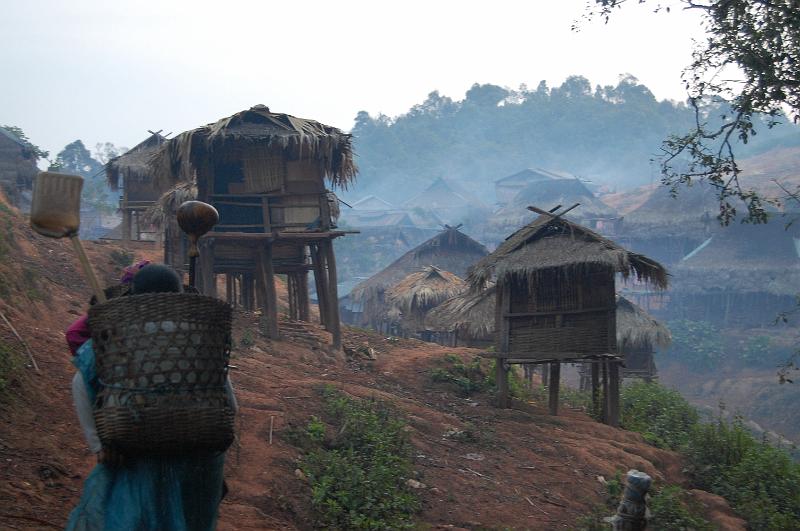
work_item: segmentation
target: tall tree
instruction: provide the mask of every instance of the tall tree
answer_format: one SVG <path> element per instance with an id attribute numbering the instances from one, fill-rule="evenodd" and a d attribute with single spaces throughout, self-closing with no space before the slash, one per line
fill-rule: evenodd
<path id="1" fill-rule="evenodd" d="M 85 178 L 82 195 L 82 202 L 104 213 L 112 213 L 116 207 L 115 203 L 102 171 L 103 166 L 99 161 L 94 159 L 81 140 L 77 140 L 65 146 L 63 150 L 59 152 L 55 160 L 50 166 L 49 170 L 69 173 L 81 176 Z"/>
<path id="2" fill-rule="evenodd" d="M 755 136 L 758 128 L 771 128 L 782 122 L 800 120 L 800 0 L 636 0 L 639 4 L 650 3 L 655 5 L 655 11 L 669 12 L 673 6 L 701 12 L 707 40 L 697 45 L 691 62 L 684 71 L 683 78 L 695 116 L 695 124 L 684 134 L 669 136 L 662 145 L 663 154 L 661 158 L 662 180 L 675 193 L 679 187 L 696 179 L 705 179 L 718 189 L 721 221 L 728 224 L 736 215 L 735 203 L 740 199 L 746 206 L 745 221 L 766 222 L 765 199 L 739 182 L 741 171 L 736 159 L 737 143 L 746 144 Z M 598 15 L 608 21 L 614 10 L 624 5 L 629 0 L 591 0 L 587 18 Z"/>
<path id="3" fill-rule="evenodd" d="M 13 135 L 20 140 L 27 149 L 29 157 L 36 161 L 40 159 L 45 159 L 49 156 L 49 152 L 46 151 L 33 144 L 21 128 L 16 126 L 4 125 L 2 128 Z"/>

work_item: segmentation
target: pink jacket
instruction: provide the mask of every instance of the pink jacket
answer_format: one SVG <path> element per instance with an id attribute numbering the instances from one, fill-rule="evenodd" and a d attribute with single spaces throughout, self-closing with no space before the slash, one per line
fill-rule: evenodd
<path id="1" fill-rule="evenodd" d="M 66 332 L 66 340 L 72 354 L 75 355 L 78 349 L 87 341 L 91 338 L 91 334 L 88 324 L 88 314 L 85 314 L 71 325 Z"/>

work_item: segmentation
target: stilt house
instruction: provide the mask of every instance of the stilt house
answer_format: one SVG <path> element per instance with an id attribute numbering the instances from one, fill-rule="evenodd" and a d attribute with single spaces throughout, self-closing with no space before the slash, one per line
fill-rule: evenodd
<path id="1" fill-rule="evenodd" d="M 471 270 L 468 281 L 474 291 L 484 290 L 491 281 L 496 283 L 496 320 L 497 340 L 495 353 L 486 354 L 497 358 L 499 395 L 501 407 L 508 405 L 507 364 L 550 363 L 550 406 L 552 414 L 557 414 L 560 362 L 590 359 L 603 360 L 607 366 L 611 388 L 605 396 L 618 401 L 619 363 L 616 336 L 615 278 L 617 274 L 627 277 L 631 275 L 660 289 L 667 287 L 667 272 L 661 265 L 641 255 L 630 252 L 611 241 L 586 228 L 566 220 L 558 214 L 531 207 L 539 217 L 509 237 L 492 253 L 477 263 Z M 609 403 L 609 423 L 618 424 L 617 402 Z"/>
<path id="2" fill-rule="evenodd" d="M 397 310 L 399 317 L 398 323 L 404 337 L 416 337 L 428 341 L 432 341 L 431 334 L 427 333 L 424 325 L 426 314 L 440 303 L 465 291 L 466 283 L 458 276 L 433 266 L 426 266 L 421 271 L 413 272 L 386 292 L 388 304 Z"/>
<path id="3" fill-rule="evenodd" d="M 480 259 L 488 254 L 488 250 L 481 244 L 459 231 L 460 226 L 446 226 L 443 231 L 409 251 L 378 273 L 360 283 L 351 291 L 350 298 L 352 303 L 358 306 L 359 312 L 354 313 L 354 324 L 371 327 L 378 330 L 388 331 L 389 322 L 388 313 L 390 306 L 386 299 L 386 291 L 410 274 L 421 270 L 427 266 L 434 266 L 441 270 L 447 271 L 461 278 L 465 278 L 468 268 Z"/>
<path id="4" fill-rule="evenodd" d="M 242 300 L 246 307 L 259 306 L 264 309 L 265 330 L 270 337 L 278 336 L 274 274 L 287 274 L 291 318 L 309 319 L 308 271 L 314 270 L 322 323 L 331 331 L 336 349 L 341 344 L 335 259 L 332 240 L 346 233 L 335 229 L 332 211 L 338 207 L 326 187 L 326 178 L 333 186 L 346 187 L 356 176 L 350 135 L 318 122 L 272 112 L 265 106 L 259 105 L 212 124 L 183 133 L 165 143 L 151 161 L 158 184 L 196 183 L 197 199 L 217 207 L 221 221 L 200 242 L 198 282 L 205 294 L 215 295 L 217 290 L 217 274 L 225 275 L 228 298 Z M 166 244 L 178 248 L 180 243 L 174 234 Z"/>
<path id="5" fill-rule="evenodd" d="M 491 285 L 486 289 L 476 292 L 468 290 L 443 302 L 434 308 L 426 315 L 425 322 L 426 330 L 431 334 L 444 336 L 450 339 L 450 343 L 442 343 L 451 346 L 488 347 L 494 343 L 495 325 L 495 286 Z"/>
<path id="6" fill-rule="evenodd" d="M 617 324 L 617 343 L 618 349 L 624 360 L 623 377 L 632 378 L 641 378 L 649 381 L 657 377 L 657 371 L 654 359 L 655 349 L 667 347 L 671 341 L 670 331 L 661 323 L 655 319 L 642 309 L 622 296 L 618 296 L 616 316 Z"/>
<path id="7" fill-rule="evenodd" d="M 151 225 L 145 220 L 145 214 L 166 190 L 159 190 L 154 183 L 153 172 L 148 164 L 149 160 L 166 140 L 160 133 L 152 133 L 150 137 L 123 154 L 110 160 L 105 167 L 107 181 L 112 191 L 121 191 L 119 207 L 122 218 L 121 231 L 121 241 L 143 240 L 143 235 L 149 231 Z"/>

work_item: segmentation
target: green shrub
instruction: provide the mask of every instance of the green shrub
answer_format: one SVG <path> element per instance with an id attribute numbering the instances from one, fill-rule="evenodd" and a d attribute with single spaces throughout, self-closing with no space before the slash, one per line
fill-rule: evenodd
<path id="1" fill-rule="evenodd" d="M 698 421 L 698 415 L 695 409 L 676 391 L 654 383 L 636 382 L 622 388 L 620 396 L 621 424 L 623 428 L 641 433 L 648 442 L 660 448 L 679 449 L 687 444 L 692 430 Z"/>
<path id="2" fill-rule="evenodd" d="M 710 370 L 724 360 L 722 336 L 719 330 L 709 322 L 689 320 L 677 320 L 667 323 L 672 335 L 672 342 L 667 354 L 670 358 L 680 360 L 690 368 L 702 370 Z"/>
<path id="3" fill-rule="evenodd" d="M 407 529 L 413 527 L 413 516 L 419 508 L 418 499 L 406 484 L 412 473 L 411 446 L 405 431 L 405 423 L 384 404 L 374 400 L 356 400 L 331 389 L 325 389 L 326 419 L 333 428 L 328 432 L 320 418 L 312 417 L 304 433 L 307 452 L 300 461 L 300 467 L 310 482 L 317 527 L 339 529 Z"/>
<path id="4" fill-rule="evenodd" d="M 465 363 L 460 357 L 452 354 L 448 354 L 443 357 L 442 362 L 445 367 L 436 367 L 429 372 L 432 382 L 449 384 L 459 395 L 467 397 L 486 390 L 490 386 L 487 382 L 487 373 L 482 366 L 482 358 L 476 356 L 470 361 Z"/>
<path id="5" fill-rule="evenodd" d="M 663 531 L 682 531 L 686 530 L 703 531 L 713 531 L 713 526 L 699 515 L 701 509 L 694 504 L 687 500 L 686 492 L 678 486 L 667 486 L 649 498 L 648 504 L 651 514 L 651 519 L 648 523 L 648 528 Z"/>
<path id="6" fill-rule="evenodd" d="M 723 496 L 739 514 L 746 518 L 751 528 L 768 530 L 797 529 L 800 521 L 800 465 L 793 462 L 787 451 L 756 440 L 746 428 L 740 418 L 736 418 L 731 424 L 721 419 L 714 423 L 697 426 L 693 432 L 687 452 L 694 481 L 700 487 Z"/>

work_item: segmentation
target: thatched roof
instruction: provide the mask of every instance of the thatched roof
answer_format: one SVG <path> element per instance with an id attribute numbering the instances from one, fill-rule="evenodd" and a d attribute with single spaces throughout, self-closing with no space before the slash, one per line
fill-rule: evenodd
<path id="1" fill-rule="evenodd" d="M 481 244 L 463 233 L 456 227 L 447 227 L 443 231 L 409 251 L 377 274 L 358 284 L 353 290 L 351 294 L 354 300 L 360 300 L 370 292 L 378 290 L 384 291 L 397 283 L 409 274 L 431 265 L 443 270 L 452 272 L 461 278 L 465 277 L 469 267 L 478 260 L 488 254 L 488 250 Z"/>
<path id="2" fill-rule="evenodd" d="M 491 281 L 504 282 L 519 280 L 532 286 L 540 274 L 546 270 L 558 269 L 560 274 L 566 281 L 577 280 L 587 265 L 605 265 L 626 277 L 633 273 L 638 280 L 646 282 L 660 289 L 665 289 L 668 283 L 666 269 L 658 263 L 642 255 L 630 251 L 588 229 L 557 216 L 542 214 L 538 218 L 510 236 L 492 253 L 477 263 L 471 270 L 467 279 L 473 290 L 480 291 Z"/>
<path id="3" fill-rule="evenodd" d="M 766 224 L 757 225 L 747 224 L 733 224 L 727 227 L 719 227 L 696 249 L 683 258 L 674 268 L 674 291 L 695 294 L 728 292 L 745 293 L 766 293 L 785 296 L 795 296 L 800 285 L 800 252 L 795 239 L 797 235 L 793 226 L 788 232 L 785 227 L 786 218 L 775 217 Z"/>
<path id="4" fill-rule="evenodd" d="M 151 224 L 159 231 L 164 229 L 170 221 L 176 220 L 177 211 L 181 204 L 187 201 L 197 199 L 197 188 L 195 182 L 184 182 L 179 184 L 163 194 L 155 203 L 145 211 L 144 218 L 146 222 Z"/>
<path id="5" fill-rule="evenodd" d="M 481 244 L 459 231 L 457 227 L 446 226 L 445 230 L 406 253 L 384 269 L 356 286 L 350 294 L 352 300 L 363 302 L 364 316 L 367 320 L 377 318 L 385 314 L 387 309 L 384 300 L 385 291 L 399 282 L 406 276 L 427 266 L 434 266 L 442 270 L 449 271 L 463 279 L 469 267 L 478 260 L 488 254 L 488 250 Z"/>
<path id="6" fill-rule="evenodd" d="M 153 173 L 148 164 L 150 159 L 164 142 L 166 142 L 166 138 L 158 133 L 154 133 L 148 138 L 120 156 L 111 159 L 105 166 L 106 177 L 108 184 L 111 189 L 116 191 L 118 188 L 120 174 L 127 181 L 133 180 L 143 182 L 152 179 Z"/>
<path id="7" fill-rule="evenodd" d="M 386 292 L 387 300 L 392 306 L 397 308 L 405 318 L 421 321 L 427 311 L 440 303 L 465 291 L 467 287 L 466 283 L 459 277 L 447 271 L 442 270 L 434 266 L 426 266 L 422 270 L 410 274 Z"/>
<path id="8" fill-rule="evenodd" d="M 553 178 L 533 183 L 520 190 L 511 201 L 492 214 L 490 224 L 499 227 L 516 227 L 531 221 L 534 216 L 527 208 L 531 204 L 554 206 L 559 205 L 569 206 L 579 202 L 579 207 L 567 214 L 567 219 L 580 220 L 616 217 L 617 213 L 613 208 L 605 204 L 590 191 L 583 182 L 576 178 Z"/>
<path id="9" fill-rule="evenodd" d="M 441 303 L 429 312 L 425 318 L 426 328 L 437 331 L 456 332 L 460 335 L 475 339 L 490 339 L 495 330 L 495 312 L 496 298 L 494 285 L 485 290 L 478 292 L 466 291 Z"/>
<path id="10" fill-rule="evenodd" d="M 656 347 L 667 347 L 671 341 L 670 331 L 641 308 L 622 296 L 617 296 L 616 313 L 616 329 L 617 343 L 620 350 L 627 348 L 636 349 L 652 349 Z"/>
<path id="11" fill-rule="evenodd" d="M 248 146 L 257 146 L 269 152 L 277 153 L 289 160 L 310 160 L 318 163 L 322 174 L 336 186 L 344 188 L 354 180 L 357 170 L 353 157 L 352 136 L 336 128 L 311 120 L 298 118 L 287 114 L 273 113 L 265 105 L 257 105 L 249 109 L 220 120 L 212 124 L 182 133 L 164 144 L 150 161 L 157 182 L 172 187 L 177 181 L 194 181 L 196 168 L 214 157 L 233 149 L 238 149 Z"/>
<path id="12" fill-rule="evenodd" d="M 698 182 L 688 187 L 682 187 L 678 192 L 677 197 L 672 197 L 667 186 L 657 186 L 640 206 L 626 215 L 624 221 L 624 233 L 633 237 L 675 236 L 682 235 L 703 234 L 706 228 L 719 224 L 716 218 L 719 212 L 719 203 L 715 189 L 704 182 Z"/>
<path id="13" fill-rule="evenodd" d="M 472 339 L 490 340 L 495 331 L 495 314 L 496 296 L 495 285 L 479 292 L 466 292 L 447 300 L 429 312 L 424 320 L 428 329 L 451 332 L 455 331 Z M 643 348 L 665 347 L 671 342 L 671 335 L 668 329 L 638 306 L 621 296 L 617 296 L 616 313 L 616 332 L 619 348 Z"/>

